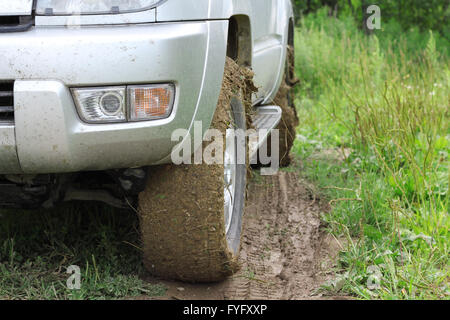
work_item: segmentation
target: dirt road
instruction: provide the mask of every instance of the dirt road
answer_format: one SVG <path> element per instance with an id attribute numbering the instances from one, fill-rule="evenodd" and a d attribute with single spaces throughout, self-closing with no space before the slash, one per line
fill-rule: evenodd
<path id="1" fill-rule="evenodd" d="M 297 173 L 283 171 L 274 176 L 257 176 L 250 185 L 244 221 L 244 230 L 240 257 L 241 269 L 236 275 L 222 283 L 196 285 L 177 282 L 163 281 L 156 279 L 147 279 L 151 282 L 164 283 L 168 288 L 166 295 L 160 299 L 316 299 L 323 299 L 322 293 L 318 289 L 324 282 L 332 277 L 331 270 L 340 246 L 331 236 L 327 236 L 321 227 L 320 214 L 327 211 L 327 204 L 319 200 L 307 183 L 299 178 Z"/>

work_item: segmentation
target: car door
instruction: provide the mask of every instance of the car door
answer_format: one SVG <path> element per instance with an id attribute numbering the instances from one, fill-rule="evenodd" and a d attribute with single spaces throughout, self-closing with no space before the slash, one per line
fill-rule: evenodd
<path id="1" fill-rule="evenodd" d="M 251 18 L 253 46 L 253 55 L 252 66 L 255 73 L 255 82 L 259 89 L 256 99 L 261 100 L 271 94 L 277 82 L 282 52 L 282 34 L 279 33 L 280 28 L 277 28 L 278 7 L 280 2 L 285 0 L 246 0 L 251 2 Z"/>

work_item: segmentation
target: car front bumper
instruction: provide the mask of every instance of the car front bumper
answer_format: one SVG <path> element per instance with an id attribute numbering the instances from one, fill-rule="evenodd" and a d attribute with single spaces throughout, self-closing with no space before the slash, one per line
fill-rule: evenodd
<path id="1" fill-rule="evenodd" d="M 0 34 L 0 81 L 14 81 L 14 123 L 0 123 L 0 174 L 28 174 L 74 172 L 90 170 L 101 170 L 151 165 L 169 162 L 172 149 L 180 141 L 171 141 L 172 132 L 177 129 L 192 130 L 194 121 L 202 121 L 204 131 L 209 125 L 214 113 L 220 91 L 225 61 L 228 20 L 112 26 L 94 26 L 78 28 L 56 27 L 37 27 L 25 33 Z M 69 88 L 136 84 L 169 83 L 176 84 L 176 95 L 173 111 L 169 118 L 160 120 L 128 123 L 98 124 L 88 124 L 80 121 Z"/>

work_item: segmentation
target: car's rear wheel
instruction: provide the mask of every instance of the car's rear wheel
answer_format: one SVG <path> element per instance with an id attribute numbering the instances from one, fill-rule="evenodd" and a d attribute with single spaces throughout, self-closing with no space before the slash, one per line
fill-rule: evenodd
<path id="1" fill-rule="evenodd" d="M 288 45 L 287 52 L 285 71 L 284 77 L 279 90 L 276 95 L 273 102 L 276 105 L 280 106 L 282 110 L 282 118 L 277 128 L 279 131 L 279 152 L 280 166 L 285 167 L 289 165 L 291 161 L 290 153 L 296 137 L 296 127 L 300 124 L 295 106 L 294 87 L 298 81 L 295 75 L 295 56 L 294 47 Z M 268 139 L 268 150 L 270 150 L 270 139 Z"/>
<path id="2" fill-rule="evenodd" d="M 236 161 L 241 150 L 236 137 L 224 147 L 224 164 L 203 165 L 167 165 L 150 169 L 147 187 L 139 196 L 139 210 L 143 247 L 144 264 L 151 273 L 160 277 L 193 282 L 202 282 L 219 281 L 230 275 L 238 269 L 237 258 L 239 253 L 246 186 L 247 156 L 239 156 L 244 163 Z M 251 100 L 251 92 L 245 88 L 248 75 L 231 60 L 227 58 L 224 80 L 219 102 L 212 123 L 212 128 L 218 129 L 225 137 L 227 129 L 246 129 L 246 106 Z M 247 146 L 242 149 L 246 154 Z"/>

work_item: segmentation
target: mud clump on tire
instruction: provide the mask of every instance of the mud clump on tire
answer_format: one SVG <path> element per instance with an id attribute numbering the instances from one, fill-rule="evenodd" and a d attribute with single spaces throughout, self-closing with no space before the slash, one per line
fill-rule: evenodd
<path id="1" fill-rule="evenodd" d="M 223 200 L 216 201 L 223 198 L 223 181 L 217 178 L 223 175 L 223 169 L 216 165 L 209 166 L 205 165 L 176 166 L 167 165 L 152 170 L 149 177 L 149 187 L 140 196 L 141 228 L 144 248 L 144 264 L 151 273 L 163 278 L 178 279 L 184 281 L 216 281 L 227 276 L 238 268 L 231 254 L 222 249 L 227 245 L 224 231 L 224 220 L 219 218 L 219 213 L 223 213 Z M 203 179 L 206 167 L 210 175 L 209 179 Z M 217 261 L 213 266 L 212 261 Z"/>
<path id="2" fill-rule="evenodd" d="M 239 267 L 236 256 L 229 250 L 225 232 L 224 209 L 224 165 L 166 165 L 150 168 L 147 189 L 139 195 L 139 213 L 145 266 L 153 274 L 160 277 L 192 282 L 212 282 L 221 280 L 237 271 Z M 227 58 L 223 83 L 216 111 L 214 115 L 211 127 L 220 130 L 223 134 L 230 127 L 231 115 L 230 101 L 233 95 L 240 95 L 245 105 L 248 122 L 250 119 L 251 95 L 255 89 L 252 81 L 253 73 L 248 69 L 240 67 L 232 60 Z"/>
<path id="3" fill-rule="evenodd" d="M 287 61 L 284 80 L 281 85 L 273 101 L 274 104 L 280 106 L 282 110 L 282 118 L 277 128 L 279 131 L 279 144 L 280 166 L 285 167 L 289 165 L 291 161 L 290 152 L 296 137 L 296 128 L 299 124 L 299 121 L 295 105 L 294 91 L 293 88 L 298 83 L 298 79 L 295 76 L 295 55 L 293 47 L 288 47 L 287 52 Z M 270 153 L 270 141 L 267 146 Z"/>
<path id="4" fill-rule="evenodd" d="M 283 82 L 273 102 L 276 105 L 280 106 L 282 110 L 283 114 L 277 129 L 279 129 L 279 146 L 280 162 L 280 166 L 285 167 L 289 165 L 291 161 L 290 151 L 293 145 L 294 141 L 296 137 L 296 127 L 298 126 L 299 122 L 297 114 L 294 103 L 289 101 L 288 95 L 289 95 L 292 88 Z"/>
<path id="5" fill-rule="evenodd" d="M 252 115 L 255 113 L 252 105 L 252 97 L 253 93 L 258 91 L 258 90 L 253 81 L 254 73 L 251 69 L 240 66 L 233 60 L 227 57 L 226 62 L 223 82 L 216 113 L 229 108 L 231 97 L 237 94 L 241 96 L 244 106 L 246 115 L 247 129 L 252 127 Z M 219 114 L 217 118 L 216 115 L 213 120 L 212 127 L 220 130 L 221 128 L 216 127 L 217 123 L 214 122 L 224 118 L 221 118 Z"/>

